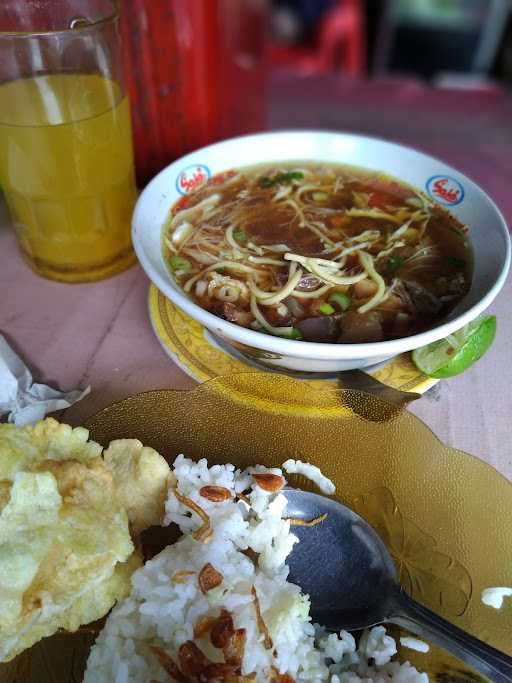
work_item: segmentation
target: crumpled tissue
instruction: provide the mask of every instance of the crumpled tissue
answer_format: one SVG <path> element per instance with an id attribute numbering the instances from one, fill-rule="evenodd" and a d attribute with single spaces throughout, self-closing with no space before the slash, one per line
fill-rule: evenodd
<path id="1" fill-rule="evenodd" d="M 32 374 L 28 368 L 8 344 L 4 337 L 0 333 L 0 416 L 8 414 L 8 422 L 18 425 L 30 424 L 41 419 L 48 413 L 66 408 L 85 397 L 90 391 L 89 385 L 86 389 L 66 392 L 61 392 L 43 384 L 33 383 Z"/>

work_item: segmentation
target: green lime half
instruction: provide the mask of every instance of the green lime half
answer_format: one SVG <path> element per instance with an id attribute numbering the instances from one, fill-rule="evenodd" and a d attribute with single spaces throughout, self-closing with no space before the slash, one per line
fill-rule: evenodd
<path id="1" fill-rule="evenodd" d="M 478 318 L 446 338 L 417 349 L 413 351 L 412 358 L 416 366 L 425 374 L 434 378 L 448 378 L 460 374 L 470 367 L 486 353 L 495 338 L 497 324 L 495 316 L 487 315 Z"/>

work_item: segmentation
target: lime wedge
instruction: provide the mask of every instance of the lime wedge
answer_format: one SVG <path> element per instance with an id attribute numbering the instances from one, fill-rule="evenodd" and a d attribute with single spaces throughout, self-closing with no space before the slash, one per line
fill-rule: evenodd
<path id="1" fill-rule="evenodd" d="M 460 374 L 470 367 L 486 353 L 495 338 L 497 324 L 495 316 L 487 315 L 478 318 L 446 338 L 417 349 L 412 352 L 412 359 L 416 366 L 425 374 L 434 378 L 448 378 Z"/>

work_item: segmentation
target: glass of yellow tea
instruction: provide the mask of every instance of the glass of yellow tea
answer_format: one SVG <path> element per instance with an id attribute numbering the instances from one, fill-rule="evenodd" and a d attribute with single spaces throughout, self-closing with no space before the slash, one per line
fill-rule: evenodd
<path id="1" fill-rule="evenodd" d="M 123 270 L 135 261 L 130 236 L 131 215 L 136 197 L 129 107 L 123 79 L 122 57 L 116 5 L 107 0 L 0 0 L 0 185 L 11 213 L 22 254 L 33 270 L 44 277 L 65 282 L 81 282 L 102 279 Z"/>

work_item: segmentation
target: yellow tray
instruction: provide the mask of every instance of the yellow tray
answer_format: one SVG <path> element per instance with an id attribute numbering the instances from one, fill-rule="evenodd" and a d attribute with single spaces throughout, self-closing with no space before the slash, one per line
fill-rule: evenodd
<path id="1" fill-rule="evenodd" d="M 190 376 L 198 382 L 203 382 L 217 377 L 256 370 L 277 372 L 252 362 L 226 347 L 220 347 L 203 326 L 177 307 L 158 290 L 155 286 L 151 285 L 149 293 L 149 310 L 151 322 L 156 335 L 167 354 Z M 404 353 L 385 363 L 367 370 L 367 374 L 384 384 L 396 390 L 422 394 L 436 384 L 438 380 L 427 377 L 418 370 L 412 362 L 409 353 Z M 311 385 L 328 389 L 340 389 L 335 375 L 317 379 L 306 379 Z"/>

